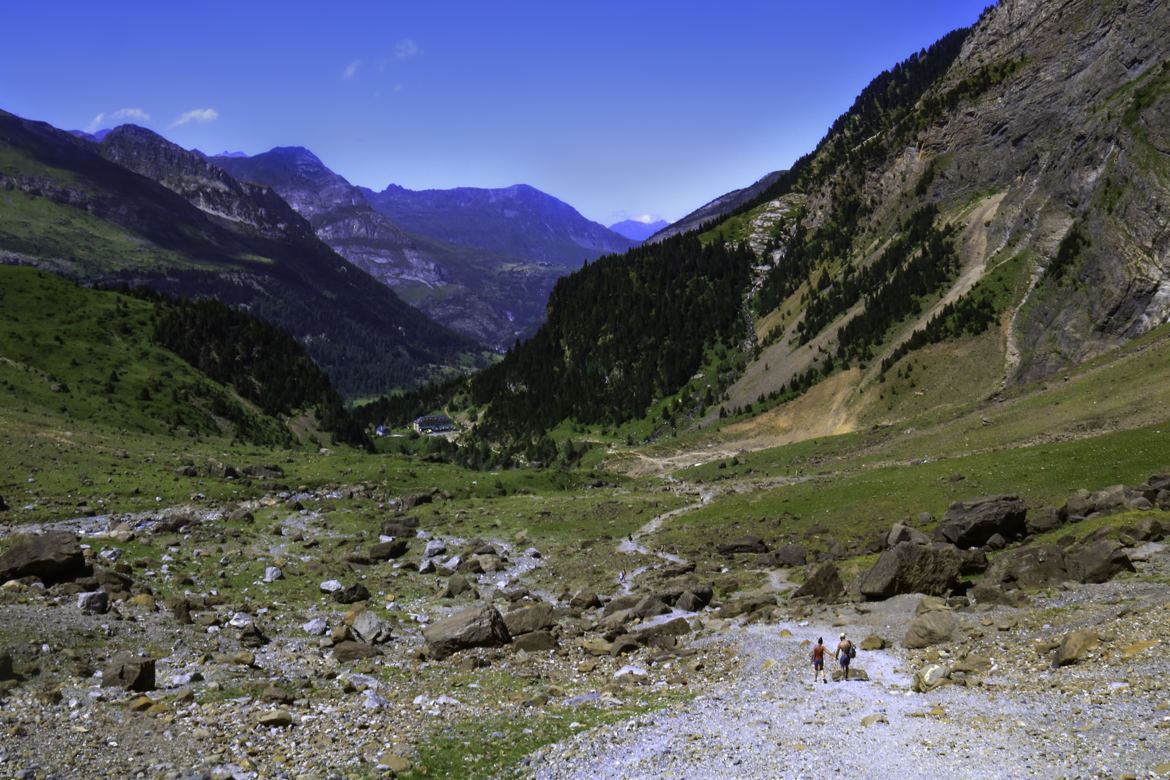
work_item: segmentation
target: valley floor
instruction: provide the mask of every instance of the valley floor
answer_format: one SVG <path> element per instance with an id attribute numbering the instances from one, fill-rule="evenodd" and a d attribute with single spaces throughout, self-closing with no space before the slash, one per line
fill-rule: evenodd
<path id="1" fill-rule="evenodd" d="M 671 650 L 639 649 L 628 655 L 590 654 L 580 618 L 564 622 L 559 650 L 529 653 L 513 647 L 465 651 L 442 661 L 425 658 L 420 631 L 403 619 L 375 658 L 353 662 L 338 658 L 338 645 L 306 628 L 314 617 L 340 630 L 345 609 L 323 598 L 291 606 L 274 583 L 239 581 L 229 602 L 205 605 L 186 625 L 144 593 L 120 604 L 117 612 L 92 616 L 77 609 L 76 595 L 17 584 L 0 591 L 0 643 L 11 649 L 20 677 L 0 684 L 0 778 L 159 777 L 173 780 L 412 776 L 529 776 L 534 778 L 803 777 L 835 772 L 866 778 L 947 777 L 1156 777 L 1170 774 L 1170 545 L 1148 544 L 1130 551 L 1138 571 L 1103 584 L 1070 584 L 1031 593 L 1023 606 L 955 605 L 961 629 L 957 643 L 906 650 L 901 644 L 921 596 L 820 606 L 790 599 L 737 618 L 712 609 L 685 615 L 695 632 Z M 822 635 L 831 648 L 842 631 L 863 645 L 853 668 L 869 679 L 812 684 L 809 645 Z M 156 657 L 158 687 L 141 694 L 103 685 L 97 672 L 120 649 Z M 1101 642 L 1071 666 L 1051 668 L 1059 639 L 1081 627 L 1094 629 Z M 914 675 L 933 665 L 965 663 L 973 672 L 925 693 L 913 692 Z M 405 569 L 366 580 L 387 604 L 409 575 Z M 639 553 L 646 534 L 679 512 L 673 509 L 615 545 L 618 553 Z M 269 641 L 246 644 L 234 627 L 241 615 L 252 615 Z M 340 539 L 319 527 L 310 549 L 334 548 Z M 201 537 L 186 542 L 220 554 L 223 536 Z M 283 522 L 312 535 L 314 516 L 297 514 Z M 434 596 L 401 606 L 405 616 L 434 603 Z M 253 538 L 255 545 L 278 539 L 271 531 Z M 774 575 L 765 590 L 789 587 Z M 518 568 L 528 559 L 511 548 Z M 323 571 L 301 575 L 312 584 Z"/>

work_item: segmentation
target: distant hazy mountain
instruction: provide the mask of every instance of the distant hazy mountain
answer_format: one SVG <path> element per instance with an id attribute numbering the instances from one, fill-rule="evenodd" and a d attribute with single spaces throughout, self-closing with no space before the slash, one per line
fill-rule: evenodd
<path id="1" fill-rule="evenodd" d="M 507 255 L 477 246 L 465 246 L 409 232 L 368 204 L 364 192 L 324 165 L 311 151 L 300 147 L 280 147 L 252 157 L 214 157 L 213 161 L 238 178 L 272 187 L 311 223 L 318 237 L 351 262 L 389 286 L 433 319 L 496 349 L 504 349 L 517 339 L 529 336 L 543 320 L 548 293 L 564 270 L 520 256 Z"/>
<path id="2" fill-rule="evenodd" d="M 392 185 L 379 193 L 363 188 L 363 192 L 372 207 L 409 231 L 450 243 L 485 248 L 501 254 L 547 263 L 567 269 L 578 269 L 583 262 L 607 254 L 624 252 L 638 243 L 585 218 L 570 205 L 528 185 L 521 184 L 501 189 L 462 188 L 414 191 Z"/>
<path id="3" fill-rule="evenodd" d="M 80 130 L 75 130 L 69 131 L 70 134 L 83 139 L 96 142 L 101 141 L 107 134 L 111 132 L 111 128 L 105 128 L 92 133 Z"/>
<path id="4" fill-rule="evenodd" d="M 377 394 L 396 386 L 410 386 L 481 358 L 477 344 L 435 323 L 322 243 L 307 222 L 269 188 L 239 182 L 198 154 L 181 148 L 148 130 L 130 125 L 114 129 L 96 144 L 47 125 L 0 111 L 0 150 L 6 162 L 0 181 L 10 208 L 0 209 L 0 262 L 34 265 L 83 282 L 149 286 L 167 293 L 193 297 L 213 297 L 278 324 L 294 335 L 332 379 L 335 387 L 348 396 Z"/>
<path id="5" fill-rule="evenodd" d="M 657 232 L 669 226 L 668 222 L 664 220 L 659 220 L 651 222 L 645 222 L 638 220 L 631 220 L 627 219 L 609 226 L 609 229 L 631 240 L 640 242 L 645 240 Z"/>

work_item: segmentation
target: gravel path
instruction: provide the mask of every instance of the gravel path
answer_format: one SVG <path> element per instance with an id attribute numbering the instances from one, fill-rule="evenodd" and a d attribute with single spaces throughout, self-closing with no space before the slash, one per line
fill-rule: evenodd
<path id="1" fill-rule="evenodd" d="M 922 665 L 921 654 L 894 648 L 859 653 L 854 665 L 867 673 L 871 681 L 813 683 L 808 650 L 819 635 L 833 648 L 842 630 L 856 641 L 872 634 L 900 638 L 919 598 L 907 595 L 878 604 L 871 613 L 847 608 L 808 621 L 753 624 L 728 632 L 740 661 L 737 671 L 687 703 L 624 723 L 596 728 L 531 756 L 530 776 L 537 778 L 767 778 L 841 774 L 864 778 L 1147 777 L 1170 775 L 1170 717 L 1167 706 L 1167 662 L 1160 658 L 1151 666 L 1145 659 L 1114 667 L 1103 661 L 1054 671 L 1031 649 L 1028 625 L 1013 629 L 1009 646 L 995 630 L 979 649 L 1009 660 L 968 686 L 950 685 L 922 694 L 911 691 L 913 671 Z M 1042 606 L 1058 606 L 1080 596 L 1101 602 L 1129 602 L 1129 610 L 1144 610 L 1134 630 L 1164 634 L 1170 611 L 1163 586 L 1145 593 L 1139 583 L 1062 592 Z M 982 616 L 1010 620 L 1015 610 L 1003 607 Z M 1035 635 L 1052 637 L 1050 626 L 1036 625 Z"/>

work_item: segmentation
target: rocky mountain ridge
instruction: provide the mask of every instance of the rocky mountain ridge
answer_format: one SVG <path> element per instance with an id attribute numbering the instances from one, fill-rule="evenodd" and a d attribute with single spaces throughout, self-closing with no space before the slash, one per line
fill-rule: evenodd
<path id="1" fill-rule="evenodd" d="M 782 170 L 767 174 L 749 186 L 726 193 L 701 206 L 679 220 L 661 229 L 645 240 L 658 242 L 672 236 L 698 229 L 704 224 L 718 220 L 757 198 L 775 184 L 787 172 Z"/>
<path id="2" fill-rule="evenodd" d="M 238 181 L 199 153 L 186 150 L 147 129 L 128 124 L 117 127 L 104 134 L 98 142 L 100 153 L 108 160 L 158 182 L 206 213 L 244 224 L 269 237 L 289 237 L 302 240 L 311 238 L 312 232 L 304 220 L 271 188 Z"/>
<path id="3" fill-rule="evenodd" d="M 463 187 L 446 190 L 415 191 L 392 185 L 380 192 L 362 188 L 367 200 L 372 207 L 408 230 L 443 241 L 473 247 L 483 247 L 498 253 L 573 270 L 602 255 L 624 252 L 636 243 L 584 217 L 571 206 L 528 185 L 519 184 L 499 189 Z"/>
<path id="4" fill-rule="evenodd" d="M 40 123 L 1 113 L 0 137 L 7 154 L 0 176 L 0 187 L 19 195 L 20 203 L 0 216 L 16 220 L 0 231 L 4 262 L 36 265 L 90 283 L 144 285 L 174 295 L 217 298 L 277 324 L 297 337 L 344 395 L 380 393 L 395 385 L 408 386 L 458 365 L 482 359 L 479 346 L 431 321 L 317 239 L 310 226 L 270 189 L 237 182 L 197 153 L 186 151 L 148 130 L 128 126 L 110 132 L 99 145 Z"/>
<path id="5" fill-rule="evenodd" d="M 608 248 L 625 249 L 631 244 L 586 221 L 574 209 L 532 188 L 519 186 L 502 190 L 462 190 L 414 192 L 392 187 L 381 193 L 354 186 L 302 147 L 280 147 L 252 157 L 213 158 L 215 162 L 238 178 L 272 187 L 311 223 L 318 236 L 346 258 L 398 292 L 437 321 L 501 350 L 532 333 L 543 318 L 546 300 L 568 257 L 574 268 Z"/>

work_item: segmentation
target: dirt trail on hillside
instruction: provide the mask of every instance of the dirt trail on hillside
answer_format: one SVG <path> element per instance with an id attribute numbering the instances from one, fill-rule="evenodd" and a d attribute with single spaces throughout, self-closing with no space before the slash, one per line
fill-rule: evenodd
<path id="1" fill-rule="evenodd" d="M 859 405 L 859 389 L 877 377 L 883 359 L 946 307 L 970 291 L 984 275 L 988 258 L 988 224 L 993 220 L 1007 193 L 998 193 L 979 202 L 967 216 L 958 249 L 960 266 L 958 279 L 940 300 L 921 315 L 913 328 L 907 330 L 901 338 L 889 344 L 884 354 L 871 361 L 867 370 L 850 369 L 837 373 L 793 401 L 748 420 L 726 426 L 720 431 L 720 441 L 707 443 L 701 447 L 660 455 L 635 452 L 636 458 L 608 465 L 614 470 L 634 477 L 661 474 L 733 457 L 738 454 L 772 448 L 823 436 L 839 435 L 857 430 L 864 408 Z"/>
<path id="2" fill-rule="evenodd" d="M 856 417 L 851 408 L 859 373 L 855 368 L 832 376 L 795 400 L 745 421 L 728 425 L 720 431 L 720 441 L 668 454 L 632 453 L 637 459 L 628 458 L 608 464 L 607 468 L 634 477 L 658 475 L 730 458 L 743 453 L 766 449 L 812 438 L 846 433 L 856 429 Z"/>

